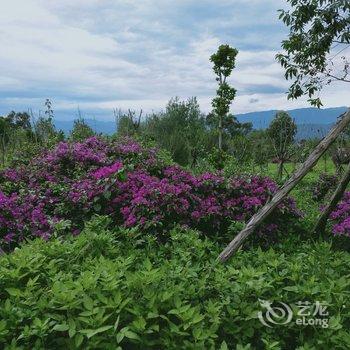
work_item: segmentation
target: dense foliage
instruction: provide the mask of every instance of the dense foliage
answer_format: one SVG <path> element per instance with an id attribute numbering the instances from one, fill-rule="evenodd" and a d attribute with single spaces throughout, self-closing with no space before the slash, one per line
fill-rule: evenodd
<path id="1" fill-rule="evenodd" d="M 95 133 L 91 127 L 85 122 L 84 118 L 80 117 L 74 121 L 73 127 L 70 133 L 69 138 L 74 141 L 82 141 L 86 139 L 87 138 L 92 137 L 96 134 Z"/>
<path id="2" fill-rule="evenodd" d="M 322 105 L 319 95 L 323 87 L 334 81 L 350 82 L 348 78 L 349 72 L 349 61 L 346 56 L 341 54 L 350 44 L 350 2 L 346 0 L 286 0 L 291 6 L 286 10 L 280 10 L 280 17 L 289 30 L 288 38 L 282 42 L 283 53 L 277 54 L 277 59 L 285 69 L 285 77 L 294 81 L 289 90 L 288 98 L 298 98 L 304 95 L 308 97 L 311 104 L 318 107 Z"/>
<path id="3" fill-rule="evenodd" d="M 163 111 L 142 116 L 142 109 L 140 113 L 130 110 L 126 113 L 121 111 L 115 111 L 118 133 L 119 136 L 136 136 L 147 141 L 152 140 L 160 148 L 168 151 L 175 162 L 183 166 L 190 166 L 193 170 L 203 158 L 217 149 L 218 143 L 219 122 L 216 113 L 210 113 L 206 114 L 201 111 L 197 99 L 193 97 L 183 102 L 177 97 L 170 100 Z M 241 123 L 230 112 L 220 117 L 221 125 L 222 150 L 231 153 L 234 138 L 247 135 L 252 129 L 252 123 Z M 237 160 L 241 160 L 239 156 Z"/>
<path id="4" fill-rule="evenodd" d="M 47 240 L 55 231 L 61 234 L 68 232 L 78 233 L 82 228 L 85 221 L 95 214 L 109 214 L 115 224 L 129 227 L 138 226 L 146 231 L 154 233 L 161 239 L 165 232 L 175 225 L 180 224 L 195 228 L 206 234 L 216 235 L 224 232 L 233 221 L 246 221 L 276 191 L 277 185 L 270 179 L 257 176 L 234 177 L 226 178 L 220 174 L 206 173 L 196 176 L 178 166 L 172 165 L 170 161 L 155 149 L 144 147 L 132 140 L 114 141 L 93 137 L 81 142 L 61 142 L 53 149 L 34 159 L 28 166 L 2 171 L 0 175 L 1 190 L 0 195 L 0 234 L 3 250 L 14 246 L 24 239 L 40 236 Z M 272 234 L 279 226 L 291 224 L 291 219 L 301 216 L 293 200 L 288 197 L 260 231 Z"/>
<path id="5" fill-rule="evenodd" d="M 339 235 L 343 235 L 350 236 L 350 192 L 346 192 L 343 197 L 342 201 L 337 205 L 336 209 L 332 212 L 330 217 L 333 222 L 333 227 L 332 229 L 334 234 Z"/>
<path id="6" fill-rule="evenodd" d="M 210 60 L 213 64 L 213 70 L 216 76 L 216 80 L 218 83 L 218 87 L 216 93 L 216 97 L 212 99 L 213 115 L 214 122 L 216 119 L 216 126 L 219 138 L 218 139 L 218 147 L 221 152 L 222 148 L 223 121 L 229 112 L 230 106 L 236 95 L 236 89 L 229 85 L 227 81 L 228 77 L 231 75 L 232 71 L 235 67 L 235 62 L 238 50 L 227 45 L 220 45 L 216 53 L 210 56 Z"/>
<path id="7" fill-rule="evenodd" d="M 160 148 L 167 150 L 176 163 L 183 165 L 195 165 L 200 157 L 211 147 L 211 136 L 209 130 L 207 132 L 205 116 L 201 111 L 198 102 L 194 97 L 185 101 L 181 101 L 177 98 L 169 100 L 164 112 L 154 113 L 148 116 L 141 126 L 142 130 L 138 130 L 139 134 L 145 138 L 154 140 Z M 118 134 L 123 135 L 128 134 L 129 130 L 119 129 L 118 123 Z"/>
<path id="8" fill-rule="evenodd" d="M 290 153 L 291 145 L 293 144 L 296 132 L 297 132 L 297 127 L 294 121 L 287 112 L 281 111 L 277 112 L 274 118 L 271 122 L 267 131 L 268 135 L 271 139 L 275 154 L 278 161 L 280 165 L 278 171 L 278 175 L 280 179 L 283 171 L 284 164 L 290 157 Z"/>
<path id="9" fill-rule="evenodd" d="M 168 242 L 160 246 L 152 237 L 133 229 L 107 229 L 109 219 L 100 217 L 87 224 L 83 233 L 76 238 L 62 242 L 58 238 L 46 243 L 41 240 L 37 240 L 0 259 L 0 347 L 7 349 L 241 349 L 344 349 L 350 347 L 348 331 L 350 324 L 347 275 L 350 267 L 349 253 L 333 251 L 328 243 L 309 244 L 298 241 L 285 241 L 282 248 L 276 247 L 264 252 L 259 249 L 239 252 L 226 266 L 215 262 L 220 249 L 214 241 L 200 238 L 195 231 L 175 229 L 170 232 Z M 286 302 L 292 305 L 296 316 L 298 301 L 321 302 L 328 306 L 328 328 L 317 326 L 301 326 L 293 322 L 271 328 L 264 326 L 259 320 L 257 314 L 262 310 L 259 299 Z"/>

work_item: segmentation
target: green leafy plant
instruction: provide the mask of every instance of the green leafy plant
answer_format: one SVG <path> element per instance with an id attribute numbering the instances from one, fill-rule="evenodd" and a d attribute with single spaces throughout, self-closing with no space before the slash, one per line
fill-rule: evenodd
<path id="1" fill-rule="evenodd" d="M 347 277 L 350 266 L 349 253 L 334 251 L 329 243 L 311 243 L 287 240 L 279 247 L 265 251 L 260 249 L 242 250 L 226 265 L 216 263 L 216 257 L 221 248 L 213 241 L 202 238 L 194 231 L 176 228 L 169 232 L 170 240 L 161 246 L 151 235 L 140 234 L 135 228 L 108 230 L 110 218 L 98 216 L 86 224 L 85 229 L 78 237 L 62 241 L 57 238 L 48 242 L 38 239 L 17 249 L 12 253 L 0 256 L 0 347 L 6 349 L 117 349 L 297 349 L 315 349 L 348 348 L 350 344 L 348 333 L 350 322 L 348 298 L 349 281 Z M 257 315 L 261 308 L 259 299 L 287 302 L 294 308 L 299 300 L 320 301 L 328 305 L 329 327 L 299 326 L 294 323 L 268 328 L 260 322 Z"/>

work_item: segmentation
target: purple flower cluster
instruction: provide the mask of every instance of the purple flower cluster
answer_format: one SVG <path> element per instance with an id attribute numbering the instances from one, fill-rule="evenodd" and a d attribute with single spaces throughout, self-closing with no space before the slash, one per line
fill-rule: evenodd
<path id="1" fill-rule="evenodd" d="M 120 161 L 118 161 L 109 166 L 102 167 L 92 172 L 91 175 L 93 178 L 98 179 L 106 178 L 122 169 L 123 165 Z"/>
<path id="2" fill-rule="evenodd" d="M 44 211 L 45 203 L 37 201 L 35 196 L 28 194 L 22 197 L 15 193 L 8 196 L 1 192 L 0 193 L 0 231 L 3 242 L 8 244 L 15 240 L 20 241 L 27 237 L 26 233 L 31 232 L 32 236 L 38 236 L 45 239 L 49 238 L 51 231 L 50 218 Z M 53 216 L 51 220 L 56 220 Z"/>
<path id="3" fill-rule="evenodd" d="M 332 230 L 335 235 L 343 235 L 350 236 L 350 192 L 346 192 L 343 197 L 342 201 L 338 204 L 335 210 L 331 213 L 330 218 L 333 222 L 333 226 Z"/>
<path id="4" fill-rule="evenodd" d="M 130 139 L 114 141 L 93 137 L 83 142 L 74 143 L 62 142 L 54 149 L 33 160 L 28 166 L 17 169 L 10 169 L 0 173 L 0 245 L 4 248 L 12 247 L 24 239 L 38 236 L 47 239 L 53 234 L 56 224 L 62 220 L 69 220 L 72 234 L 76 234 L 82 229 L 84 222 L 97 213 L 111 216 L 115 225 L 130 227 L 138 225 L 144 230 L 162 236 L 174 225 L 180 224 L 195 228 L 208 235 L 223 232 L 232 221 L 246 221 L 258 208 L 262 206 L 277 189 L 276 185 L 270 178 L 252 177 L 225 178 L 220 174 L 208 173 L 196 176 L 181 168 L 167 163 L 160 157 L 155 148 L 148 148 Z M 277 230 L 280 225 L 289 223 L 289 219 L 301 216 L 293 200 L 289 197 L 280 205 L 263 230 L 269 233 Z"/>

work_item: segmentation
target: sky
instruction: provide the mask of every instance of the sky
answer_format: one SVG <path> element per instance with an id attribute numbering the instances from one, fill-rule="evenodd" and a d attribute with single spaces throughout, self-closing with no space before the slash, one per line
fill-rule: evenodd
<path id="1" fill-rule="evenodd" d="M 146 112 L 163 110 L 170 98 L 177 96 L 182 100 L 196 95 L 204 113 L 211 110 L 211 100 L 215 94 L 216 84 L 209 57 L 220 44 L 229 44 L 239 50 L 235 69 L 229 82 L 237 89 L 237 96 L 231 107 L 234 114 L 256 111 L 308 107 L 306 100 L 287 101 L 286 93 L 289 83 L 285 81 L 282 68 L 275 60 L 275 54 L 280 51 L 281 42 L 286 36 L 287 30 L 278 18 L 277 9 L 286 8 L 286 2 L 282 0 L 157 0 L 10 0 L 0 0 L 0 116 L 12 110 L 21 111 L 32 110 L 34 114 L 44 109 L 45 98 L 51 99 L 57 119 L 75 119 L 79 109 L 85 118 L 113 119 L 113 109 L 142 109 Z M 321 96 L 325 107 L 345 106 L 350 100 L 350 88 L 342 82 L 324 90 Z"/>

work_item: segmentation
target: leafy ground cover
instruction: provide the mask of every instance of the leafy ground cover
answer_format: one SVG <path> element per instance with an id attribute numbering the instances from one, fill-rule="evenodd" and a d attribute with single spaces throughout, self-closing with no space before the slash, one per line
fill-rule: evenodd
<path id="1" fill-rule="evenodd" d="M 0 258 L 0 347 L 7 349 L 117 349 L 343 349 L 348 349 L 350 345 L 349 273 L 350 253 L 333 250 L 330 243 L 301 241 L 290 238 L 268 250 L 254 249 L 242 250 L 224 266 L 216 261 L 220 248 L 214 240 L 200 238 L 198 232 L 176 228 L 170 230 L 168 242 L 160 245 L 152 235 L 142 233 L 136 229 L 109 228 L 109 218 L 99 216 L 88 223 L 79 237 L 66 239 L 54 238 L 48 242 L 38 239 Z M 296 316 L 298 301 L 321 302 L 326 305 L 329 313 L 327 327 L 308 325 L 301 326 L 293 322 L 268 328 L 257 319 L 261 306 L 258 299 L 289 302 Z"/>

